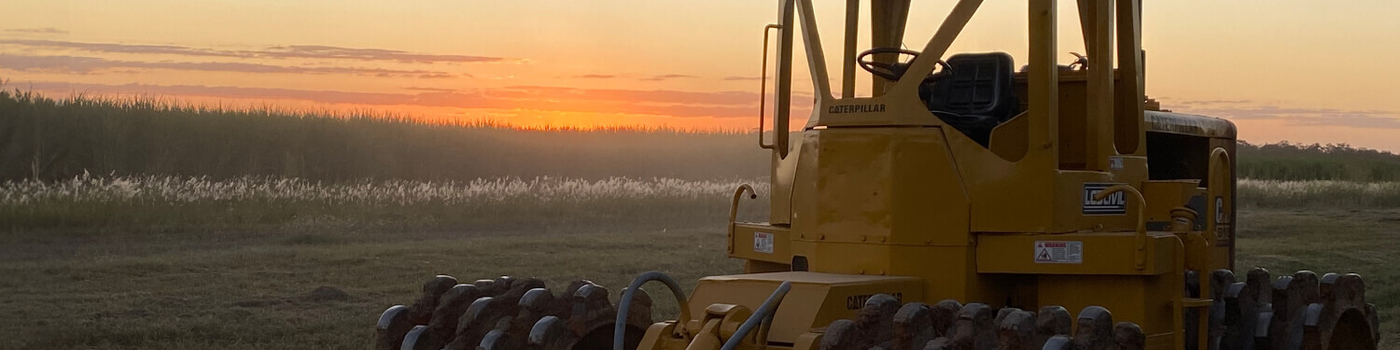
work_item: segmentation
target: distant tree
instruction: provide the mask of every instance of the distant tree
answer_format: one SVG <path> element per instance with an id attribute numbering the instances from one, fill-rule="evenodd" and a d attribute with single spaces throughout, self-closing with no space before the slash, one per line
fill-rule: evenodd
<path id="1" fill-rule="evenodd" d="M 59 180 L 86 174 L 102 175 L 163 174 L 223 179 L 250 176 L 292 177 L 320 181 L 380 179 L 467 181 L 479 178 L 551 176 L 592 179 L 613 177 L 702 179 L 766 177 L 770 154 L 751 145 L 756 136 L 750 132 L 627 127 L 592 129 L 563 128 L 523 129 L 489 122 L 431 123 L 389 114 L 359 113 L 333 113 L 273 109 L 225 109 L 183 105 L 155 100 L 76 97 L 55 100 L 35 93 L 0 90 L 0 181 L 28 179 Z"/>
<path id="2" fill-rule="evenodd" d="M 1354 147 L 1346 143 L 1312 144 L 1293 143 L 1286 141 L 1267 144 L 1252 144 L 1241 139 L 1237 145 L 1238 172 L 1244 178 L 1287 180 L 1335 180 L 1368 182 L 1383 181 L 1400 181 L 1400 155 L 1387 151 Z"/>

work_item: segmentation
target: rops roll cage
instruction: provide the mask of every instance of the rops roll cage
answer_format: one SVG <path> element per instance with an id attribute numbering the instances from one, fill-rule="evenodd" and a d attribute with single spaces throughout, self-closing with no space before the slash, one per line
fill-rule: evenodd
<path id="1" fill-rule="evenodd" d="M 1116 73 L 1112 64 L 1089 64 L 1086 68 L 1086 138 L 1112 140 L 1094 143 L 1087 158 L 1105 162 L 1109 154 L 1144 154 L 1143 128 L 1144 82 L 1141 36 L 1141 0 L 1077 0 L 1088 62 L 1117 62 Z M 860 0 L 846 0 L 846 9 L 841 98 L 833 96 L 811 0 L 778 0 L 778 23 L 765 25 L 759 139 L 761 147 L 773 150 L 780 159 L 789 154 L 789 124 L 792 87 L 793 28 L 802 31 L 816 106 L 855 98 L 855 74 Z M 1059 105 L 1056 31 L 1057 19 L 1057 0 L 1028 0 L 1029 55 L 1025 73 L 1027 116 L 1030 133 L 1028 144 L 1055 147 L 1058 135 Z M 899 80 L 891 81 L 874 75 L 870 98 L 917 99 L 917 89 L 922 79 L 909 79 L 929 75 L 981 5 L 982 0 L 959 0 Z M 908 18 L 910 0 L 870 0 L 872 47 L 900 47 Z M 805 128 L 847 125 L 937 125 L 936 118 L 917 115 L 893 115 L 868 120 L 847 116 L 823 119 L 823 108 L 816 108 Z M 769 32 L 777 30 L 777 50 L 772 143 L 764 141 L 769 43 Z M 892 54 L 876 54 L 874 60 L 891 64 L 897 57 Z M 794 27 L 796 18 L 801 26 Z M 1103 169 L 1104 165 L 1090 167 Z"/>

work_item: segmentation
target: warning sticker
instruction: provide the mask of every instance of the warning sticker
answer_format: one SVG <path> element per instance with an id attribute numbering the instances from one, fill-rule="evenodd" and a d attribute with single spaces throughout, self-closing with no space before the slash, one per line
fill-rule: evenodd
<path id="1" fill-rule="evenodd" d="M 1108 158 L 1109 162 L 1109 166 L 1111 170 L 1124 170 L 1124 157 L 1120 156 L 1112 156 Z"/>
<path id="2" fill-rule="evenodd" d="M 772 233 L 760 232 L 754 232 L 754 251 L 760 253 L 766 253 L 771 254 L 774 250 L 774 242 Z"/>
<path id="3" fill-rule="evenodd" d="M 1078 264 L 1082 263 L 1082 242 L 1078 241 L 1035 241 L 1034 260 L 1037 263 L 1049 263 Z"/>

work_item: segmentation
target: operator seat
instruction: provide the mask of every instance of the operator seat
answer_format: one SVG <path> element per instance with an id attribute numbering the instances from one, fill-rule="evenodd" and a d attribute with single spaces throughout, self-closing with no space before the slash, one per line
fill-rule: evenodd
<path id="1" fill-rule="evenodd" d="M 992 128 L 1020 113 L 1020 102 L 1014 90 L 1014 60 L 1009 54 L 1001 52 L 956 54 L 947 59 L 948 72 L 932 75 L 920 85 L 920 96 L 926 101 L 928 109 L 943 121 L 987 148 Z"/>

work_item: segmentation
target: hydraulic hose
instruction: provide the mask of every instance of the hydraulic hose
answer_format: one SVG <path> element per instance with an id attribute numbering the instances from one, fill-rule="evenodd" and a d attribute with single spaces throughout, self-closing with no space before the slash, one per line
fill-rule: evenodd
<path id="1" fill-rule="evenodd" d="M 722 346 L 721 350 L 734 350 L 752 330 L 762 324 L 767 328 L 776 309 L 790 289 L 792 282 L 784 281 L 778 287 L 768 298 L 736 331 Z"/>
<path id="2" fill-rule="evenodd" d="M 615 322 L 613 344 L 613 350 L 624 350 L 624 339 L 628 312 L 635 293 L 644 283 L 652 281 L 659 281 L 665 284 L 673 294 L 680 310 L 680 315 L 677 320 L 676 333 L 684 332 L 684 324 L 690 320 L 689 307 L 685 294 L 678 283 L 672 278 L 664 273 L 657 271 L 650 271 L 636 277 L 625 291 L 619 303 L 617 316 Z"/>

